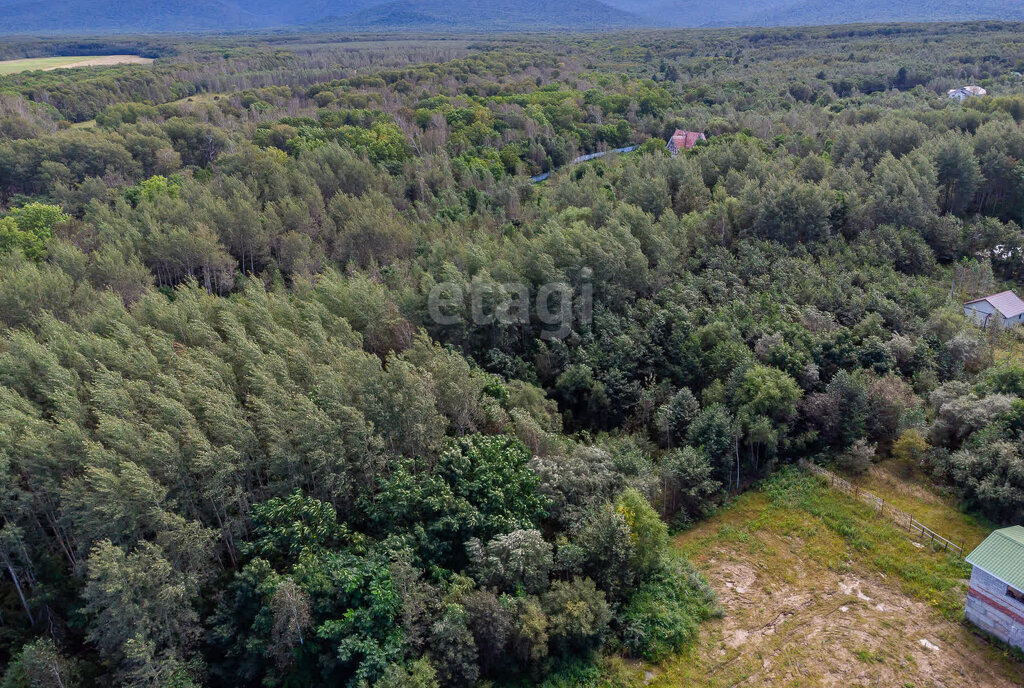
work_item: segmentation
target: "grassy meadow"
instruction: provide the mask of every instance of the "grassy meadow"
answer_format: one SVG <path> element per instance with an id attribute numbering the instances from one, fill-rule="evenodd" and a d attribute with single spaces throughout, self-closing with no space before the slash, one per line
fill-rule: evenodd
<path id="1" fill-rule="evenodd" d="M 978 637 L 961 619 L 970 567 L 955 556 L 932 551 L 852 497 L 829 488 L 818 478 L 788 469 L 768 479 L 760 489 L 743 494 L 711 518 L 675 538 L 677 547 L 712 582 L 725 614 L 704 625 L 699 643 L 687 654 L 657 667 L 619 666 L 609 668 L 614 683 L 630 681 L 655 686 L 795 686 L 799 685 L 984 686 L 1021 686 L 1020 666 L 1006 651 Z M 912 476 L 900 475 L 901 490 L 890 472 L 904 469 L 883 463 L 861 479 L 863 486 L 924 518 L 936 529 L 974 545 L 988 534 L 990 526 L 957 510 L 948 500 L 929 491 Z"/>
<path id="2" fill-rule="evenodd" d="M 46 71 L 77 66 L 98 66 L 129 63 L 135 63 L 139 64 L 152 62 L 152 60 L 132 55 L 94 56 L 62 56 L 20 59 L 0 61 L 0 76 L 38 70 Z"/>

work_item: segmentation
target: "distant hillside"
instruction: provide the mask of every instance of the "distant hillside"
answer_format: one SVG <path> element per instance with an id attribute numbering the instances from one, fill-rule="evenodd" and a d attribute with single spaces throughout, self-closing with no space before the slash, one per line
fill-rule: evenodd
<path id="1" fill-rule="evenodd" d="M 598 29 L 646 25 L 649 21 L 596 0 L 563 0 L 557 3 L 534 0 L 301 0 L 285 3 L 269 0 L 53 0 L 43 3 L 34 0 L 0 0 L 0 33 L 95 33 L 205 31 L 228 31 L 283 27 L 317 27 L 395 30 L 487 30 Z"/>
<path id="2" fill-rule="evenodd" d="M 717 3 L 699 3 L 692 0 L 564 0 L 556 3 L 539 0 L 297 0 L 291 3 L 272 0 L 37 0 L 0 0 L 0 34 L 107 33 L 221 31 L 308 27 L 359 30 L 501 31 L 516 30 L 588 30 L 644 26 L 675 27 L 776 25 L 807 25 L 878 21 L 931 21 L 984 19 L 1024 20 L 1024 3 L 1020 0 L 963 0 L 940 4 L 929 0 L 894 2 L 890 0 L 727 0 Z"/>
<path id="3" fill-rule="evenodd" d="M 484 28 L 497 31 L 518 30 L 623 28 L 648 23 L 636 15 L 610 6 L 596 0 L 561 0 L 554 2 L 543 0 L 487 0 L 483 2 L 471 0 L 394 0 L 383 4 L 369 8 L 345 18 L 334 20 L 348 26 L 368 29 L 477 30 Z"/>
<path id="4" fill-rule="evenodd" d="M 861 0 L 857 2 L 835 3 L 823 3 L 818 0 L 799 0 L 785 3 L 788 7 L 780 9 L 771 15 L 751 16 L 751 24 L 768 24 L 775 23 L 785 25 L 826 24 L 884 21 L 956 21 L 981 19 L 1004 20 L 1024 20 L 1024 3 L 1020 0 L 976 0 L 942 3 L 931 0 L 910 0 L 903 2 L 894 2 L 890 0 Z"/>
<path id="5" fill-rule="evenodd" d="M 330 16 L 343 17 L 380 3 L 380 0 L 297 0 L 293 2 L 280 2 L 276 0 L 46 0 L 0 0 L 0 33 L 79 33 L 83 32 L 106 33 L 200 31 L 234 31 L 263 28 L 294 27 L 318 23 Z"/>
<path id="6" fill-rule="evenodd" d="M 218 26 L 239 30 L 260 27 L 262 23 L 258 15 L 243 8 L 232 0 L 111 0 L 0 0 L 0 33 L 107 32 L 147 32 L 208 30 Z"/>
<path id="7" fill-rule="evenodd" d="M 733 26 L 821 25 L 860 22 L 905 21 L 954 21 L 987 19 L 1024 20 L 1024 3 L 1020 0 L 952 0 L 943 4 L 932 0 L 860 0 L 853 2 L 846 0 L 727 0 L 716 3 L 702 3 L 691 0 L 605 0 L 609 5 L 638 16 L 648 21 L 678 27 Z"/>

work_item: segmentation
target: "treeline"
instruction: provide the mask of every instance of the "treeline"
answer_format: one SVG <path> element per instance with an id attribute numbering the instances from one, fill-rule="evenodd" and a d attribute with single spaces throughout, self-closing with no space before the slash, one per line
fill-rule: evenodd
<path id="1" fill-rule="evenodd" d="M 179 51 L 174 40 L 150 36 L 144 37 L 123 36 L 99 38 L 63 37 L 30 37 L 8 36 L 0 41 L 0 60 L 8 60 L 68 55 L 88 55 L 137 54 L 144 57 L 157 58 L 175 54 Z"/>

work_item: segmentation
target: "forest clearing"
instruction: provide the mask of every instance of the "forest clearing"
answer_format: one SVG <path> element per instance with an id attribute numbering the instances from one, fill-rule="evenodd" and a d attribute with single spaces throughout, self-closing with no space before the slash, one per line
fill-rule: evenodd
<path id="1" fill-rule="evenodd" d="M 97 66 L 109 66 L 123 64 L 150 64 L 154 60 L 136 55 L 103 55 L 101 56 L 64 56 L 20 59 L 0 61 L 0 75 L 4 75 L 36 70 L 51 71 L 58 69 Z"/>
<path id="2" fill-rule="evenodd" d="M 742 495 L 712 518 L 676 538 L 676 544 L 709 579 L 725 612 L 723 618 L 706 623 L 693 654 L 667 665 L 650 685 L 725 686 L 887 686 L 1008 687 L 1021 685 L 1020 663 L 978 636 L 960 621 L 969 568 L 950 555 L 932 551 L 877 515 L 873 509 L 803 473 L 791 472 L 773 477 L 764 488 Z M 887 500 L 926 516 L 938 527 L 966 538 L 969 550 L 989 533 L 987 525 L 965 515 L 915 480 L 907 478 L 895 461 L 875 467 L 859 482 Z"/>

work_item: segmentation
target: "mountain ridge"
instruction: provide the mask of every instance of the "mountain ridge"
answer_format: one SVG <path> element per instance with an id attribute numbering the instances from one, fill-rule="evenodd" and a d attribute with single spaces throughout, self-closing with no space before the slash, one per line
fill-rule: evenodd
<path id="1" fill-rule="evenodd" d="M 191 32 L 228 32 L 267 29 L 323 29 L 421 31 L 595 30 L 608 28 L 815 25 L 866 22 L 992 20 L 1024 20 L 1024 3 L 1014 0 L 966 0 L 941 6 L 925 0 L 909 0 L 897 4 L 887 0 L 868 0 L 854 4 L 835 0 L 760 0 L 754 3 L 734 0 L 710 5 L 683 0 L 569 0 L 556 4 L 533 0 L 304 0 L 286 4 L 265 0 L 52 0 L 44 4 L 32 0 L 0 0 L 0 34 L 91 34 Z"/>
<path id="2" fill-rule="evenodd" d="M 760 0 L 753 2 L 735 0 L 711 4 L 691 2 L 687 0 L 606 0 L 607 4 L 633 14 L 649 22 L 655 21 L 675 27 L 777 26 L 822 25 L 854 23 L 955 21 L 976 20 L 1024 20 L 1024 4 L 1018 0 L 962 0 L 939 5 L 929 0 L 907 0 L 897 3 L 887 0 L 865 0 L 854 3 L 837 0 Z"/>
<path id="3" fill-rule="evenodd" d="M 459 11 L 452 11 L 453 3 L 449 0 L 392 0 L 355 13 L 343 20 L 352 26 L 369 29 L 392 29 L 448 30 L 473 29 L 485 24 L 490 30 L 499 31 L 556 28 L 577 28 L 588 29 L 637 27 L 646 23 L 639 15 L 618 9 L 598 0 L 561 0 L 555 8 L 543 0 L 491 0 L 485 3 L 468 3 Z"/>

